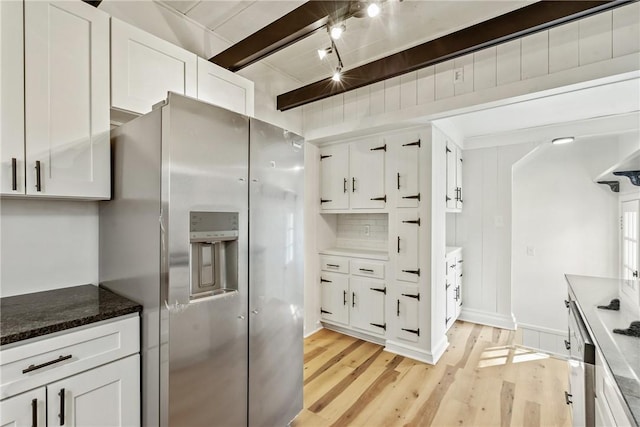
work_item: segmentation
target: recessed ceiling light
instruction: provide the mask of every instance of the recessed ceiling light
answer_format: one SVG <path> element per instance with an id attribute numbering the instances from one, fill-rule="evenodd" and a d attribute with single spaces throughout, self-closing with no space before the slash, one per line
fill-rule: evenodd
<path id="1" fill-rule="evenodd" d="M 556 138 L 552 140 L 552 144 L 558 145 L 561 144 L 565 144 L 573 142 L 576 139 L 573 137 L 559 137 L 561 138 Z"/>
<path id="2" fill-rule="evenodd" d="M 380 12 L 380 8 L 378 4 L 374 2 L 373 1 L 367 8 L 367 13 L 369 17 L 374 17 L 378 16 Z"/>
<path id="3" fill-rule="evenodd" d="M 343 33 L 346 29 L 346 27 L 344 23 L 339 23 L 341 24 L 336 24 L 330 27 L 330 34 L 331 38 L 335 40 L 340 39 Z"/>

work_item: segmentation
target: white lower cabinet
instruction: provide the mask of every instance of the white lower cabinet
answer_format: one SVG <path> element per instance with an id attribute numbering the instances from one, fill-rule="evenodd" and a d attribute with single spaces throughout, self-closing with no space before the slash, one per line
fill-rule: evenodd
<path id="1" fill-rule="evenodd" d="M 75 328 L 67 333 L 3 349 L 0 364 L 0 426 L 140 426 L 140 392 L 139 318 L 135 316 L 90 327 Z"/>
<path id="2" fill-rule="evenodd" d="M 445 321 L 447 330 L 451 327 L 460 314 L 462 305 L 462 279 L 463 275 L 462 268 L 463 263 L 462 254 L 462 248 L 447 248 L 446 263 L 445 269 L 446 269 L 445 283 L 446 293 L 446 316 Z"/>
<path id="3" fill-rule="evenodd" d="M 387 323 L 385 319 L 385 303 L 387 292 L 386 284 L 384 280 L 384 263 L 369 260 L 321 256 L 321 263 L 320 283 L 321 291 L 321 321 L 377 336 L 384 336 L 387 328 Z M 333 271 L 325 271 L 329 269 Z"/>
<path id="4" fill-rule="evenodd" d="M 393 336 L 403 341 L 414 342 L 418 342 L 420 336 L 419 317 L 419 309 L 420 293 L 417 286 L 397 285 L 396 293 L 394 304 L 394 308 L 396 317 L 394 324 Z"/>

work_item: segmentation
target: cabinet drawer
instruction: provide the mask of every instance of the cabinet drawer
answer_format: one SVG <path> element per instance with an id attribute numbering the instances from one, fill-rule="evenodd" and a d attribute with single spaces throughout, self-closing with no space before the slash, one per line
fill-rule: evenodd
<path id="1" fill-rule="evenodd" d="M 119 320 L 102 323 L 96 326 L 75 330 L 52 337 L 13 346 L 7 349 L 2 349 L 2 356 L 0 362 L 0 400 L 5 398 L 95 367 L 132 354 L 139 352 L 139 318 L 137 315 Z"/>
<path id="2" fill-rule="evenodd" d="M 321 256 L 321 270 L 326 271 L 337 272 L 347 274 L 345 273 L 349 273 L 349 260 L 346 258 L 339 257 Z"/>
<path id="3" fill-rule="evenodd" d="M 371 277 L 378 278 L 384 278 L 384 264 L 365 261 L 351 260 L 351 274 L 361 276 Z"/>

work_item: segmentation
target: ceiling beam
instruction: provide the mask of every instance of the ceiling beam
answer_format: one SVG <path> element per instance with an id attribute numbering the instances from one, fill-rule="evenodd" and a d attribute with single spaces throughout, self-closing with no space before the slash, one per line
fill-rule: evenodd
<path id="1" fill-rule="evenodd" d="M 559 25 L 633 2 L 638 0 L 592 1 L 562 0 L 555 1 L 544 0 L 521 8 L 397 53 L 343 72 L 341 82 L 334 82 L 330 77 L 277 96 L 277 109 L 283 111 L 381 81 L 496 45 Z"/>
<path id="2" fill-rule="evenodd" d="M 84 2 L 89 4 L 95 7 L 95 8 L 99 8 L 98 7 L 102 1 L 103 0 L 83 0 Z"/>
<path id="3" fill-rule="evenodd" d="M 310 35 L 316 31 L 323 28 L 332 18 L 344 18 L 350 13 L 350 1 L 309 1 L 222 52 L 208 60 L 234 72 L 262 59 Z"/>

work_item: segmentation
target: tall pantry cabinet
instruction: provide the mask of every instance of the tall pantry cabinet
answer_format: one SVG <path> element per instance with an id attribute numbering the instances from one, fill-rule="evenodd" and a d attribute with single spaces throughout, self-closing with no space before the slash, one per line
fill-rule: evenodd
<path id="1" fill-rule="evenodd" d="M 334 141 L 319 148 L 319 187 L 318 212 L 322 224 L 339 223 L 336 217 L 342 215 L 341 223 L 367 222 L 366 212 L 378 218 L 382 214 L 388 223 L 385 250 L 369 250 L 365 248 L 341 247 L 339 225 L 334 228 L 335 236 L 323 236 L 320 252 L 320 269 L 317 283 L 320 299 L 320 319 L 325 327 L 385 345 L 386 350 L 434 364 L 447 348 L 447 305 L 445 255 L 445 223 L 447 180 L 447 138 L 441 138 L 438 129 L 428 126 L 419 128 L 344 141 Z M 368 236 L 369 226 L 365 225 L 361 232 Z"/>
<path id="2" fill-rule="evenodd" d="M 5 195 L 60 197 L 77 197 L 89 199 L 104 199 L 110 196 L 109 129 L 109 16 L 84 2 L 28 1 L 2 1 L 0 5 L 0 36 L 2 72 L 0 76 L 0 117 L 2 124 L 0 135 L 0 192 Z"/>

